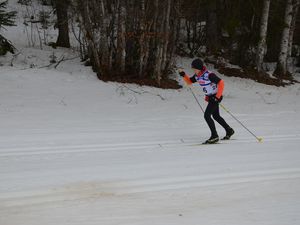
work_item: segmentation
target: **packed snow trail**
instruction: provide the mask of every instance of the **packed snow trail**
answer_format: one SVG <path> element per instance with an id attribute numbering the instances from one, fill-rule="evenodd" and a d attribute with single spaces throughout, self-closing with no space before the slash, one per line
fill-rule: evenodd
<path id="1" fill-rule="evenodd" d="M 259 84 L 245 79 L 222 77 L 225 82 L 224 105 L 255 134 L 264 137 L 261 144 L 225 112 L 220 111 L 236 132 L 230 141 L 217 145 L 199 146 L 210 135 L 202 113 L 190 92 L 186 88 L 176 91 L 99 81 L 89 67 L 84 67 L 75 51 L 44 46 L 42 50 L 28 47 L 24 17 L 28 12 L 28 8 L 18 4 L 16 0 L 9 0 L 9 10 L 18 10 L 17 26 L 6 28 L 5 37 L 12 41 L 20 52 L 15 56 L 0 57 L 0 225 L 170 225 L 253 225 L 300 225 L 300 116 L 300 84 L 281 88 Z M 56 69 L 48 64 L 53 54 L 59 59 L 72 59 L 60 63 Z M 180 66 L 191 75 L 190 60 L 179 59 Z M 205 106 L 201 92 L 196 85 L 193 90 L 204 108 Z M 50 29 L 48 41 L 56 42 L 57 32 Z M 219 136 L 226 133 L 218 126 Z"/>
<path id="2" fill-rule="evenodd" d="M 300 86 L 296 85 L 285 88 L 278 88 L 257 84 L 252 81 L 223 77 L 227 88 L 225 92 L 224 103 L 243 123 L 260 136 L 265 138 L 261 144 L 224 112 L 221 113 L 236 130 L 233 140 L 223 141 L 221 145 L 198 146 L 209 134 L 202 113 L 187 90 L 174 91 L 128 85 L 128 89 L 117 83 L 104 83 L 97 80 L 89 68 L 82 67 L 77 59 L 66 62 L 60 70 L 32 69 L 22 70 L 18 68 L 4 67 L 0 72 L 0 225 L 29 225 L 120 224 L 137 225 L 170 224 L 174 225 L 223 224 L 243 225 L 250 224 L 295 225 L 300 223 L 300 154 L 299 150 L 300 138 L 299 100 Z M 220 136 L 224 135 L 224 131 L 218 126 Z M 138 95 L 129 89 L 145 93 Z M 157 95 L 164 96 L 164 101 Z"/>

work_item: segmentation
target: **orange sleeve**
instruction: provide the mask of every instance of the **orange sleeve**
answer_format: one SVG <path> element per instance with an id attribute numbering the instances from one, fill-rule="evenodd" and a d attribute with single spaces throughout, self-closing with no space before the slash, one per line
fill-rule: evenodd
<path id="1" fill-rule="evenodd" d="M 189 77 L 188 75 L 185 75 L 183 78 L 187 85 L 191 85 L 192 83 L 192 82 Z"/>
<path id="2" fill-rule="evenodd" d="M 222 80 L 221 79 L 217 85 L 218 85 L 218 90 L 216 96 L 218 99 L 221 98 L 222 94 L 223 94 L 224 86 L 224 81 Z"/>

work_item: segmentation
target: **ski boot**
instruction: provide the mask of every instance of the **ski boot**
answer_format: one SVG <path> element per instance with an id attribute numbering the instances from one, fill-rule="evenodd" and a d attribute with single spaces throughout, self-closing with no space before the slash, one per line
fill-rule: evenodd
<path id="1" fill-rule="evenodd" d="M 221 139 L 224 140 L 229 140 L 231 137 L 235 132 L 232 128 L 230 128 L 226 131 L 226 135 Z"/>
<path id="2" fill-rule="evenodd" d="M 209 139 L 202 143 L 203 144 L 214 144 L 218 142 L 219 141 L 219 137 L 217 135 L 215 136 L 211 136 Z"/>

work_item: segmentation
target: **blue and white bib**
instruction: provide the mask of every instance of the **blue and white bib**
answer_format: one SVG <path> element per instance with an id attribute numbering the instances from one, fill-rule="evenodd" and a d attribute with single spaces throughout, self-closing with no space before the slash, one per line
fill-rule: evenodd
<path id="1" fill-rule="evenodd" d="M 214 83 L 209 80 L 209 76 L 210 72 L 209 71 L 205 71 L 202 75 L 196 75 L 196 79 L 199 84 L 202 88 L 206 96 L 210 96 L 216 94 L 217 92 L 217 84 Z"/>

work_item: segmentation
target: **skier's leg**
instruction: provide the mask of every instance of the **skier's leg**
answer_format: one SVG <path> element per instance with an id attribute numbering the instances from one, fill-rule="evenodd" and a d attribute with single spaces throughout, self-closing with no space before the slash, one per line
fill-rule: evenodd
<path id="1" fill-rule="evenodd" d="M 217 103 L 215 109 L 212 113 L 213 118 L 226 130 L 226 133 L 230 128 L 230 127 L 226 122 L 220 115 L 219 109 L 219 105 Z"/>
<path id="2" fill-rule="evenodd" d="M 216 110 L 212 113 L 214 119 L 225 129 L 226 133 L 225 137 L 221 138 L 225 140 L 231 139 L 229 138 L 235 133 L 234 131 L 226 122 L 220 115 L 219 109 L 219 105 L 218 104 Z"/>
<path id="3" fill-rule="evenodd" d="M 210 129 L 211 133 L 211 137 L 218 137 L 218 135 L 216 129 L 215 124 L 212 118 L 211 117 L 216 109 L 216 107 L 219 105 L 215 104 L 217 103 L 209 102 L 206 109 L 204 113 L 204 117 Z"/>

